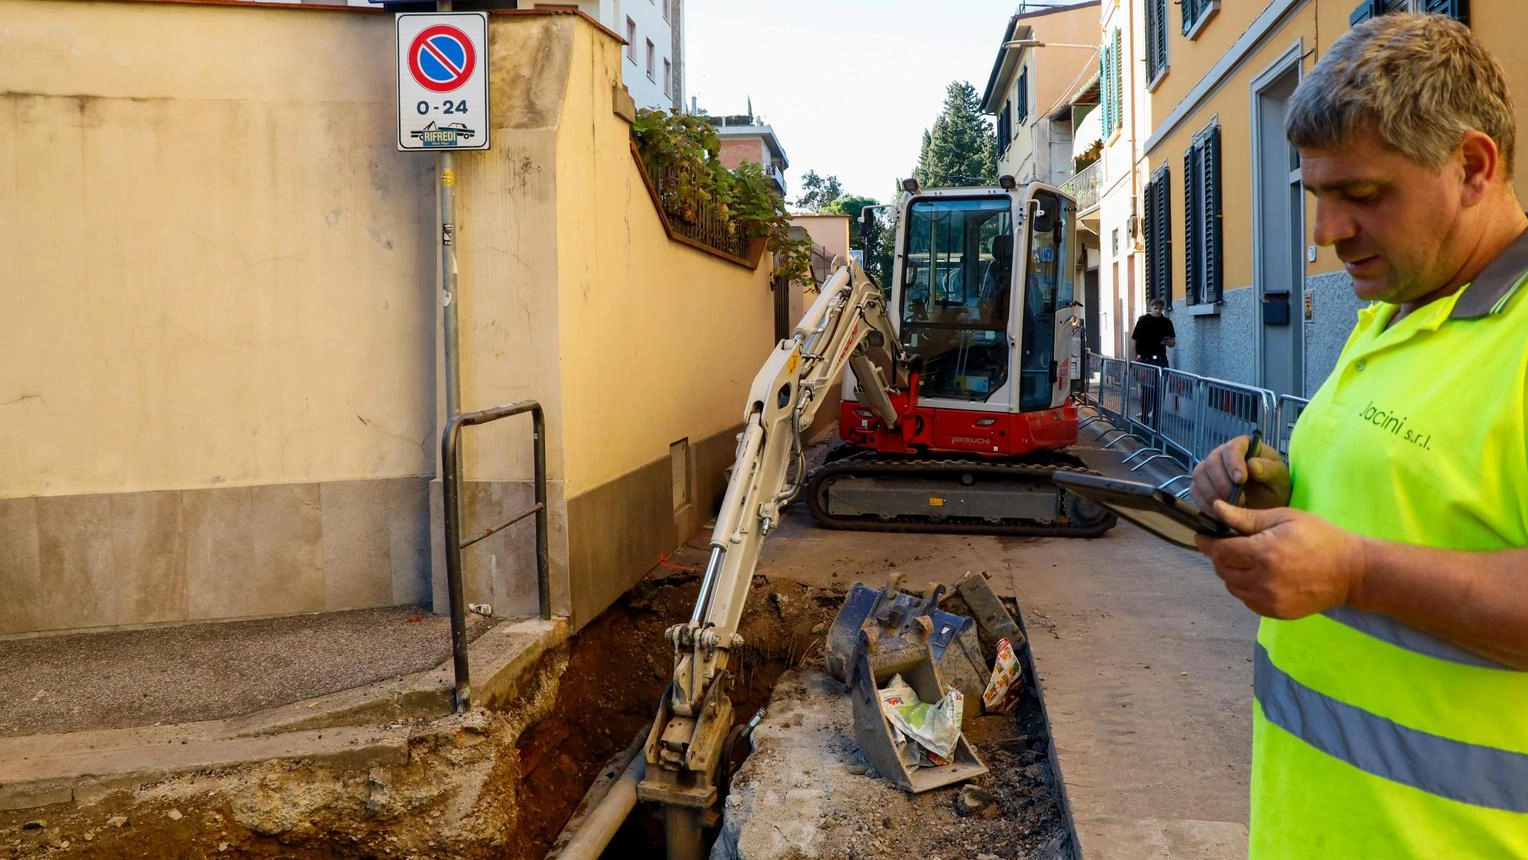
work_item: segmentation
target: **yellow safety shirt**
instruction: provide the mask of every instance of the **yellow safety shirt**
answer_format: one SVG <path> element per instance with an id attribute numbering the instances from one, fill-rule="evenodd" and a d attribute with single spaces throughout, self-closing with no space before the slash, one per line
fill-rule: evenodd
<path id="1" fill-rule="evenodd" d="M 1262 620 L 1254 657 L 1254 747 L 1251 793 L 1251 859 L 1528 857 L 1528 673 L 1511 669 L 1385 616 L 1344 607 L 1295 621 Z M 1476 551 L 1528 546 L 1528 303 L 1528 236 L 1526 232 L 1462 291 L 1430 303 L 1389 327 L 1396 306 L 1379 304 L 1364 309 L 1332 372 L 1298 420 L 1291 442 L 1292 505 L 1358 534 L 1403 543 Z"/>

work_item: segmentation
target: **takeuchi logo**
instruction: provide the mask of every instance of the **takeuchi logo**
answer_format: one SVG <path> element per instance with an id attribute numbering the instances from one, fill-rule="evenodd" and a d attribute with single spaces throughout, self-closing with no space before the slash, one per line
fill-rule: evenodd
<path id="1" fill-rule="evenodd" d="M 1359 413 L 1359 417 L 1370 424 L 1408 443 L 1415 445 L 1425 451 L 1430 449 L 1430 444 L 1433 437 L 1433 433 L 1409 427 L 1409 416 L 1401 415 L 1394 411 L 1381 409 L 1371 400 Z"/>

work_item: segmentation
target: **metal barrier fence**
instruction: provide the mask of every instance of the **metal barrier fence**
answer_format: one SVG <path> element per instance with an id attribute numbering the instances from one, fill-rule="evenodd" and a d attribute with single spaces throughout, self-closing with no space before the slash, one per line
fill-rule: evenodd
<path id="1" fill-rule="evenodd" d="M 1295 422 L 1308 404 L 1310 400 L 1290 395 L 1278 395 L 1275 408 L 1274 432 L 1271 438 L 1278 452 L 1287 458 L 1289 451 L 1289 444 Z"/>
<path id="2" fill-rule="evenodd" d="M 1272 391 L 1145 364 L 1088 353 L 1088 367 L 1097 369 L 1097 385 L 1091 384 L 1084 397 L 1099 413 L 1083 425 L 1101 417 L 1115 426 L 1099 439 L 1109 448 L 1132 436 L 1144 445 L 1124 460 L 1134 471 L 1155 460 L 1168 457 L 1190 470 L 1221 444 L 1259 429 L 1282 454 L 1287 454 L 1290 431 L 1308 400 L 1290 395 L 1275 395 Z M 1186 485 L 1178 495 L 1188 492 Z"/>

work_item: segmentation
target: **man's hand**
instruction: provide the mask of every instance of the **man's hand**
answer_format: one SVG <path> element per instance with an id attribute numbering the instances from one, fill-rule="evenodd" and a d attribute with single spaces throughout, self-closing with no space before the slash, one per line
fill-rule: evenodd
<path id="1" fill-rule="evenodd" d="M 1210 557 L 1227 590 L 1260 616 L 1284 620 L 1297 619 L 1348 603 L 1361 587 L 1366 572 L 1364 539 L 1311 514 L 1284 507 L 1254 511 L 1216 500 L 1212 513 L 1246 537 L 1223 538 L 1195 537 L 1199 551 Z"/>
<path id="2" fill-rule="evenodd" d="M 1247 474 L 1246 448 L 1251 438 L 1240 436 L 1217 447 L 1195 468 L 1192 475 L 1191 494 L 1196 504 L 1208 512 L 1216 500 L 1228 500 L 1235 486 L 1246 482 L 1241 501 L 1244 506 L 1251 508 L 1273 508 L 1287 506 L 1291 496 L 1291 482 L 1288 469 L 1275 448 L 1261 442 L 1250 463 L 1251 475 Z"/>

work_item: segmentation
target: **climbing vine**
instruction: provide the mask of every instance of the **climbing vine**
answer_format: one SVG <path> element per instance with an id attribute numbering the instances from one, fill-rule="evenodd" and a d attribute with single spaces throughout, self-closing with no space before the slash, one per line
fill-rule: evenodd
<path id="1" fill-rule="evenodd" d="M 775 276 L 796 283 L 811 283 L 809 240 L 790 236 L 790 223 L 781 194 L 759 164 L 745 163 L 733 170 L 719 163 L 720 137 L 704 117 L 646 108 L 639 110 L 632 131 L 638 151 L 672 225 L 686 236 L 741 258 L 754 240 L 763 239 L 767 250 L 775 254 Z"/>

